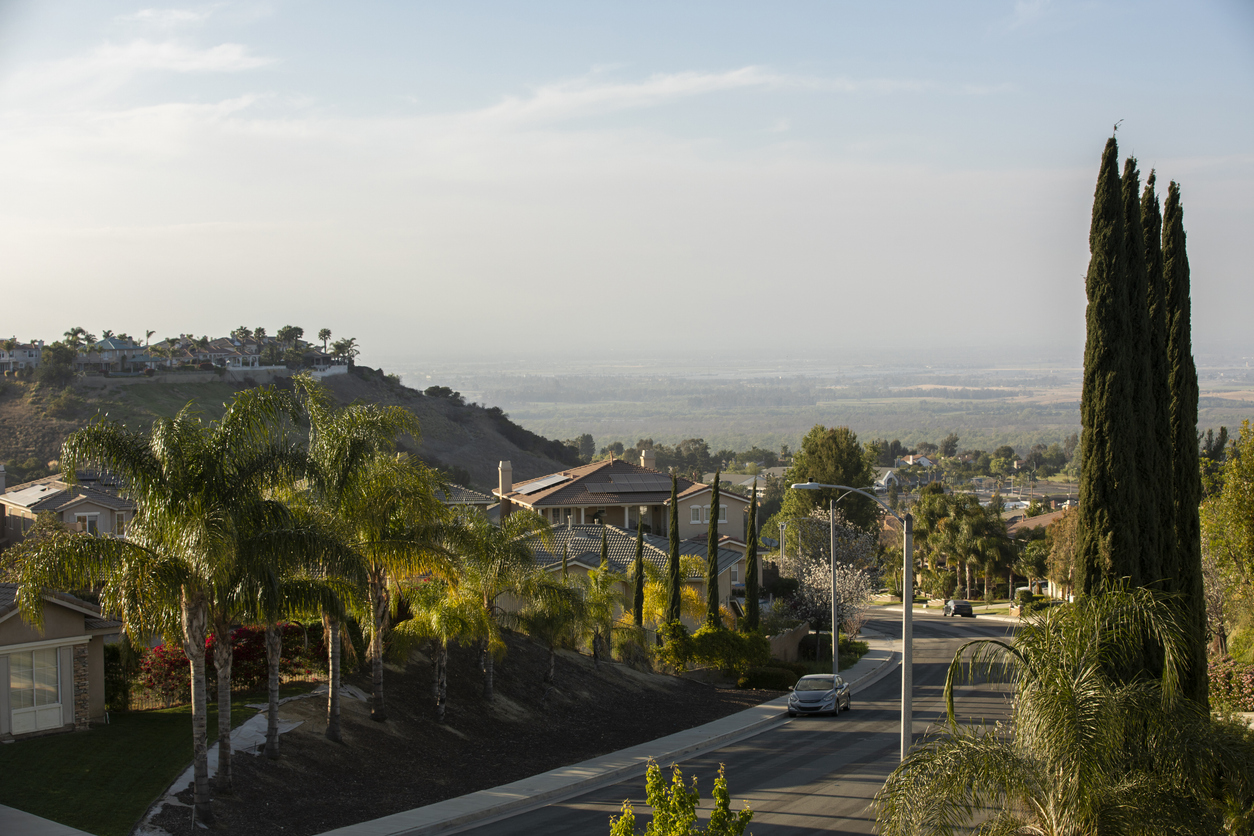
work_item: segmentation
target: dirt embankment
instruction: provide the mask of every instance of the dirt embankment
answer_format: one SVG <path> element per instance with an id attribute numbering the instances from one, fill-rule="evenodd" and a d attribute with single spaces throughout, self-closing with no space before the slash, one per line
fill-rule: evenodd
<path id="1" fill-rule="evenodd" d="M 170 417 L 190 401 L 209 420 L 221 417 L 224 402 L 245 386 L 218 382 L 126 382 L 130 385 L 113 385 L 99 377 L 61 392 L 48 392 L 26 382 L 0 381 L 0 460 L 10 468 L 9 484 L 45 475 L 47 462 L 58 459 L 64 438 L 101 412 L 132 427 L 147 427 L 155 417 Z M 328 388 L 340 403 L 364 402 L 401 405 L 415 413 L 421 422 L 422 436 L 418 445 L 406 438 L 401 445 L 433 465 L 465 471 L 473 485 L 485 491 L 496 485 L 498 461 L 511 460 L 515 479 L 533 478 L 569 466 L 553 456 L 553 443 L 536 436 L 481 407 L 432 397 L 392 382 L 377 371 L 362 367 L 358 373 L 327 378 Z"/>
<path id="2" fill-rule="evenodd" d="M 284 834 L 314 834 L 502 784 L 687 729 L 778 696 L 783 692 L 724 690 L 674 677 L 642 673 L 620 665 L 603 665 L 598 672 L 589 658 L 566 652 L 559 653 L 555 688 L 546 698 L 541 678 L 547 667 L 547 651 L 524 637 L 510 637 L 508 654 L 496 667 L 496 699 L 489 704 L 482 696 L 483 677 L 474 650 L 455 648 L 450 657 L 447 725 L 434 723 L 431 664 L 419 653 L 402 672 L 390 666 L 384 678 L 389 720 L 372 723 L 366 703 L 345 699 L 342 712 L 344 744 L 333 744 L 325 738 L 325 699 L 313 698 L 285 703 L 280 716 L 304 722 L 282 737 L 280 760 L 239 754 L 234 761 L 235 795 L 214 801 L 220 832 L 249 836 L 275 833 L 274 824 L 281 821 Z M 167 807 L 153 822 L 172 834 L 192 834 L 189 808 Z M 369 692 L 368 678 L 353 676 L 352 683 Z"/>

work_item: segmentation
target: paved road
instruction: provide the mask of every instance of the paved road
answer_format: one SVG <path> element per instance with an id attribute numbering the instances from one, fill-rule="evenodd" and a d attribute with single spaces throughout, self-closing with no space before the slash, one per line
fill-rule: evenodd
<path id="1" fill-rule="evenodd" d="M 900 682 L 899 669 L 854 697 L 852 712 L 835 717 L 801 717 L 748 739 L 679 764 L 685 776 L 697 775 L 707 815 L 710 790 L 720 762 L 724 763 L 735 810 L 746 800 L 756 812 L 750 829 L 757 836 L 802 836 L 806 834 L 870 834 L 875 831 L 868 804 L 897 762 L 899 750 Z M 611 785 L 490 823 L 457 832 L 488 836 L 543 833 L 547 836 L 607 834 L 609 816 L 617 814 L 624 798 L 635 801 L 638 829 L 645 825 L 643 777 Z M 942 692 L 948 664 L 961 641 L 977 636 L 1005 636 L 1009 625 L 915 614 L 914 731 L 917 740 L 943 712 Z M 958 699 L 959 712 L 986 717 L 1005 716 L 1005 693 L 984 687 L 961 689 Z M 867 625 L 892 637 L 900 638 L 900 621 L 876 616 Z"/>

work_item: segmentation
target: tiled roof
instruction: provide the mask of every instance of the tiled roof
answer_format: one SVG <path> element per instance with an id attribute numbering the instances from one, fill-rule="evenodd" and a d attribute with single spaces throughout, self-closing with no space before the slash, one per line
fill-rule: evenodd
<path id="1" fill-rule="evenodd" d="M 122 626 L 120 622 L 99 614 L 99 608 L 95 605 L 64 592 L 45 591 L 43 597 L 54 602 L 60 601 L 80 610 L 85 610 L 92 614 L 85 614 L 84 627 L 88 630 L 115 629 Z M 16 595 L 19 585 L 11 583 L 0 583 L 0 620 L 17 610 Z"/>
<path id="2" fill-rule="evenodd" d="M 535 554 L 538 565 L 544 568 L 560 565 L 564 548 L 567 552 L 569 562 L 578 562 L 591 567 L 599 567 L 602 531 L 606 534 L 608 560 L 613 570 L 625 574 L 630 573 L 635 559 L 636 534 L 634 530 L 627 530 L 611 525 L 556 526 L 552 531 L 553 539 L 551 547 L 545 547 L 536 541 Z M 643 548 L 643 558 L 657 568 L 665 570 L 669 554 L 669 539 L 664 536 L 645 534 Z M 690 539 L 679 542 L 680 555 L 695 555 L 704 559 L 708 553 L 705 540 Z M 743 559 L 743 555 L 731 549 L 718 548 L 720 574 Z"/>
<path id="3" fill-rule="evenodd" d="M 35 512 L 53 511 L 83 499 L 115 510 L 135 510 L 135 504 L 112 491 L 81 484 L 72 486 L 57 475 L 18 485 L 0 495 L 0 501 Z"/>
<path id="4" fill-rule="evenodd" d="M 669 485 L 664 491 L 616 493 L 612 489 L 612 478 L 617 475 L 640 475 L 667 476 L 657 471 L 619 459 L 608 459 L 558 472 L 569 479 L 529 494 L 519 492 L 529 484 L 558 474 L 551 474 L 515 484 L 513 491 L 505 496 L 516 503 L 530 507 L 598 506 L 663 504 L 669 501 L 670 493 Z M 700 492 L 705 486 L 679 476 L 678 481 L 679 496 Z M 607 489 L 600 491 L 589 490 L 588 485 L 605 485 Z M 492 491 L 499 496 L 499 488 Z"/>
<path id="5" fill-rule="evenodd" d="M 438 500 L 447 505 L 491 505 L 496 502 L 495 498 L 486 494 L 455 484 L 449 483 L 447 491 L 437 490 L 436 495 Z"/>

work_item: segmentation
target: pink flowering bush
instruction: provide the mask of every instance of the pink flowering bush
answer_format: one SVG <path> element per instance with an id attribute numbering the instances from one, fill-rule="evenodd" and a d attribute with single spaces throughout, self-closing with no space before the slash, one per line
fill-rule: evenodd
<path id="1" fill-rule="evenodd" d="M 1209 671 L 1210 698 L 1214 707 L 1241 712 L 1254 712 L 1254 665 L 1242 664 L 1228 657 L 1209 660 Z"/>

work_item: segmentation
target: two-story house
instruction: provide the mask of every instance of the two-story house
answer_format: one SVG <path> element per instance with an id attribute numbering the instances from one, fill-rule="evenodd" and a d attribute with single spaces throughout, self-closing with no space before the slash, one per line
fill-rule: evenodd
<path id="1" fill-rule="evenodd" d="M 110 476 L 87 472 L 78 474 L 78 481 L 71 484 L 58 475 L 18 485 L 6 491 L 4 466 L 0 463 L 0 547 L 11 545 L 21 540 L 34 525 L 39 513 L 54 512 L 60 522 L 73 530 L 119 537 L 124 536 L 135 513 L 135 503 L 119 495 L 117 483 Z"/>

